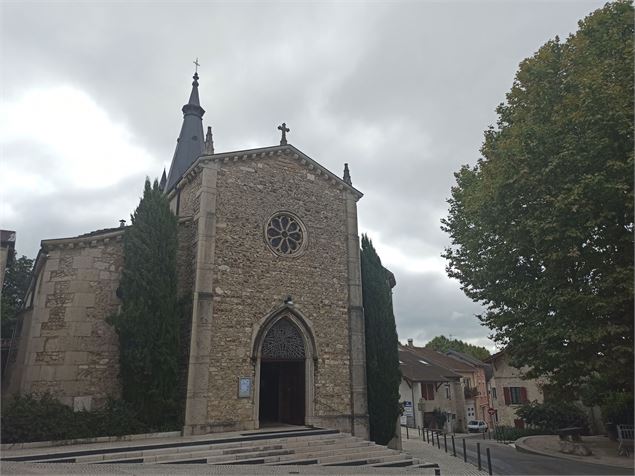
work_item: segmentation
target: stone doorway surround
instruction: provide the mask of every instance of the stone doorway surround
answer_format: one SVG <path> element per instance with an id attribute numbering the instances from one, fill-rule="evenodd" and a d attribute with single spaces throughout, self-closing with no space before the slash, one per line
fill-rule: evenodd
<path id="1" fill-rule="evenodd" d="M 286 320 L 298 331 L 304 346 L 304 424 L 308 426 L 314 424 L 314 393 L 315 367 L 318 357 L 312 322 L 304 316 L 291 304 L 284 304 L 283 306 L 264 317 L 254 326 L 252 333 L 251 358 L 255 368 L 253 418 L 256 429 L 260 428 L 260 419 L 259 415 L 260 405 L 261 364 L 263 360 L 263 344 L 270 330 L 282 320 Z"/>

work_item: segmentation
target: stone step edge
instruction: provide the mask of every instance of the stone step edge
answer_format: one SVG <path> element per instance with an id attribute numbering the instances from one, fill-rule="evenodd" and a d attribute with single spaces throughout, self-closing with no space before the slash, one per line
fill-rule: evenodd
<path id="1" fill-rule="evenodd" d="M 243 447 L 246 449 L 250 449 L 251 451 L 240 452 L 236 453 L 227 453 L 215 450 L 209 450 L 186 452 L 170 454 L 150 455 L 143 455 L 145 461 L 150 463 L 155 462 L 162 462 L 172 458 L 206 458 L 227 457 L 234 456 L 238 457 L 242 455 L 266 451 L 273 449 L 286 449 L 290 450 L 295 454 L 304 454 L 308 453 L 312 454 L 322 452 L 334 451 L 338 449 L 357 447 L 361 447 L 368 448 L 369 444 L 362 442 L 347 442 L 342 445 L 342 442 L 331 442 L 327 444 L 294 446 L 296 445 L 270 445 L 270 447 Z"/>
<path id="2" fill-rule="evenodd" d="M 270 435 L 260 435 L 256 433 L 249 436 L 244 436 L 213 439 L 190 440 L 185 442 L 163 443 L 157 443 L 145 445 L 131 446 L 125 446 L 110 448 L 103 448 L 86 450 L 66 451 L 21 456 L 17 455 L 0 458 L 3 461 L 26 461 L 33 462 L 37 461 L 42 462 L 55 459 L 101 454 L 113 454 L 164 448 L 177 447 L 210 445 L 237 442 L 259 441 L 272 439 L 273 440 L 335 434 L 339 433 L 339 430 L 323 429 L 318 430 L 302 430 L 296 433 L 291 433 L 286 435 L 282 438 L 271 438 Z"/>
<path id="3" fill-rule="evenodd" d="M 274 455 L 265 455 L 268 456 L 280 456 L 279 461 L 285 461 L 288 459 L 320 459 L 323 454 L 335 456 L 338 456 L 337 448 L 330 448 L 314 451 L 307 450 L 302 452 L 290 451 L 286 454 Z M 364 453 L 368 450 L 369 446 L 357 446 L 353 447 L 341 448 L 341 454 L 355 454 Z M 208 457 L 207 460 L 208 464 L 223 464 L 218 462 L 218 459 L 223 460 L 219 457 Z M 257 457 L 262 456 L 260 452 L 254 452 L 253 457 Z M 236 458 L 236 460 L 240 460 L 240 458 Z M 232 458 L 227 458 L 228 460 Z"/>
<path id="4" fill-rule="evenodd" d="M 115 453 L 92 455 L 80 456 L 76 458 L 76 463 L 95 463 L 103 461 L 116 460 L 122 460 L 132 458 L 139 458 L 150 459 L 161 457 L 177 457 L 186 455 L 193 458 L 199 456 L 203 456 L 208 452 L 210 457 L 216 454 L 233 454 L 224 452 L 234 450 L 252 450 L 261 449 L 272 446 L 285 446 L 289 448 L 321 447 L 328 445 L 338 445 L 343 438 L 338 435 L 331 435 L 338 438 L 323 438 L 299 439 L 288 442 L 272 440 L 261 440 L 251 443 L 261 443 L 256 445 L 248 445 L 244 442 L 236 443 L 227 443 L 220 445 L 204 445 L 206 448 L 194 448 L 190 446 L 185 447 L 163 448 L 145 451 L 133 451 L 129 453 Z M 56 460 L 47 460 L 54 463 Z"/>
<path id="5" fill-rule="evenodd" d="M 201 459 L 206 459 L 208 464 L 223 464 L 222 461 L 238 461 L 242 459 L 251 459 L 266 456 L 292 456 L 298 458 L 307 459 L 301 455 L 309 455 L 316 458 L 319 453 L 337 453 L 338 448 L 351 454 L 352 450 L 366 451 L 373 446 L 356 443 L 359 446 L 347 446 L 343 447 L 335 446 L 327 448 L 317 447 L 321 449 L 311 449 L 311 447 L 304 448 L 304 451 L 296 451 L 297 449 L 287 448 L 289 447 L 260 449 L 247 453 L 227 454 L 207 455 L 202 452 L 198 453 L 190 453 L 179 455 L 159 455 L 166 457 L 161 460 L 152 457 L 143 459 L 145 464 L 166 464 L 177 463 L 182 460 Z M 284 451 L 284 453 L 274 455 L 270 454 L 273 451 Z M 125 462 L 123 459 L 118 461 Z M 132 456 L 131 459 L 137 459 Z"/>
<path id="6" fill-rule="evenodd" d="M 246 460 L 229 460 L 210 462 L 206 464 L 215 465 L 224 465 L 231 464 L 236 465 L 243 464 L 243 461 L 247 462 L 247 464 L 254 464 L 253 461 L 261 461 L 257 464 L 263 464 L 271 466 L 281 465 L 282 466 L 287 465 L 285 460 L 281 460 L 285 455 L 270 455 L 270 456 L 254 457 Z M 377 460 L 383 457 L 392 456 L 390 455 L 365 455 L 365 458 L 359 458 L 353 461 L 372 460 Z M 345 456 L 337 456 L 337 458 L 347 458 L 341 461 L 346 462 L 355 456 L 360 456 L 359 453 L 352 453 Z M 318 457 L 316 465 L 323 465 L 323 464 Z M 313 460 L 317 458 L 309 458 Z M 330 457 L 329 459 L 334 457 Z"/>
<path id="7" fill-rule="evenodd" d="M 158 462 L 158 457 L 169 458 L 193 458 L 204 457 L 209 451 L 209 456 L 228 454 L 223 452 L 228 450 L 241 449 L 256 451 L 273 446 L 281 446 L 300 449 L 309 448 L 320 448 L 329 445 L 341 445 L 341 440 L 346 441 L 345 446 L 356 444 L 370 444 L 364 440 L 356 441 L 335 435 L 320 435 L 324 436 L 331 436 L 336 438 L 317 438 L 313 439 L 303 438 L 289 442 L 274 440 L 259 440 L 249 443 L 261 443 L 256 445 L 249 445 L 244 442 L 223 444 L 218 447 L 214 445 L 204 445 L 208 447 L 199 449 L 191 447 L 162 448 L 145 451 L 135 451 L 127 453 L 115 453 L 79 456 L 75 458 L 77 463 L 97 463 L 113 461 L 123 462 L 128 459 L 136 459 L 141 458 L 149 462 Z M 46 462 L 59 462 L 53 458 Z"/>
<path id="8" fill-rule="evenodd" d="M 239 464 L 240 461 L 250 461 L 264 458 L 268 461 L 275 461 L 288 460 L 284 456 L 294 457 L 290 459 L 297 459 L 297 458 L 308 459 L 302 455 L 318 453 L 323 453 L 332 454 L 321 459 L 326 460 L 338 458 L 358 456 L 365 453 L 370 457 L 373 453 L 382 452 L 394 452 L 382 446 L 372 444 L 341 448 L 343 450 L 338 454 L 333 454 L 333 448 L 324 449 L 321 451 L 309 451 L 297 453 L 286 448 L 271 450 L 257 451 L 250 453 L 245 453 L 232 455 L 218 455 L 209 457 L 199 454 L 192 454 L 174 455 L 174 458 L 167 458 L 161 461 L 157 460 L 153 457 L 147 458 L 130 456 L 130 458 L 113 460 L 104 460 L 96 461 L 92 464 L 120 464 L 131 463 L 154 464 L 174 464 L 203 463 L 215 465 L 230 464 Z"/>

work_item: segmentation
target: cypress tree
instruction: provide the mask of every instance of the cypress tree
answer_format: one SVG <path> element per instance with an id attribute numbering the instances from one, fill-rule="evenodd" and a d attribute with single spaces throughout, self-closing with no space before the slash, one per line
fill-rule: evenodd
<path id="1" fill-rule="evenodd" d="M 392 295 L 389 271 L 382 266 L 381 261 L 367 235 L 362 235 L 361 263 L 364 313 L 365 319 L 368 402 L 371 440 L 383 445 L 387 444 L 395 434 L 395 426 L 400 413 L 399 388 L 401 377 L 398 354 L 398 340 L 392 303 Z"/>
<path id="2" fill-rule="evenodd" d="M 176 262 L 177 240 L 177 219 L 170 209 L 168 201 L 155 179 L 153 185 L 146 179 L 143 197 L 131 218 L 132 224 L 124 233 L 124 265 L 119 292 L 122 299 L 121 311 L 110 319 L 119 336 L 120 348 L 120 373 L 123 399 L 133 405 L 142 420 L 156 429 L 175 428 L 179 423 L 178 384 L 179 334 L 179 314 L 177 304 L 177 283 Z"/>

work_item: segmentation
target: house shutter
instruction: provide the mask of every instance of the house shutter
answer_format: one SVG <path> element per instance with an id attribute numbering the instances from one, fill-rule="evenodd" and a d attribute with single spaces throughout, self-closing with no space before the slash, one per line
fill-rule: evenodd
<path id="1" fill-rule="evenodd" d="M 520 387 L 520 393 L 521 401 L 522 403 L 526 403 L 528 402 L 527 391 L 526 387 Z"/>
<path id="2" fill-rule="evenodd" d="M 509 405 L 511 402 L 510 388 L 508 387 L 503 387 L 505 405 Z"/>

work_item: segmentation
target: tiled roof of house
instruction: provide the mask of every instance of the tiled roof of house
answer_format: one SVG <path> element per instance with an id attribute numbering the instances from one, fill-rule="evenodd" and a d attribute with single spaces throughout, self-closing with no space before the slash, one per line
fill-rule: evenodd
<path id="1" fill-rule="evenodd" d="M 457 373 L 445 367 L 438 365 L 411 351 L 409 347 L 399 346 L 399 352 L 400 368 L 404 378 L 411 381 L 445 382 L 459 379 L 461 376 Z"/>
<path id="2" fill-rule="evenodd" d="M 424 359 L 431 361 L 440 366 L 450 369 L 455 372 L 474 372 L 475 366 L 469 363 L 439 352 L 425 348 L 412 346 L 407 348 Z"/>

